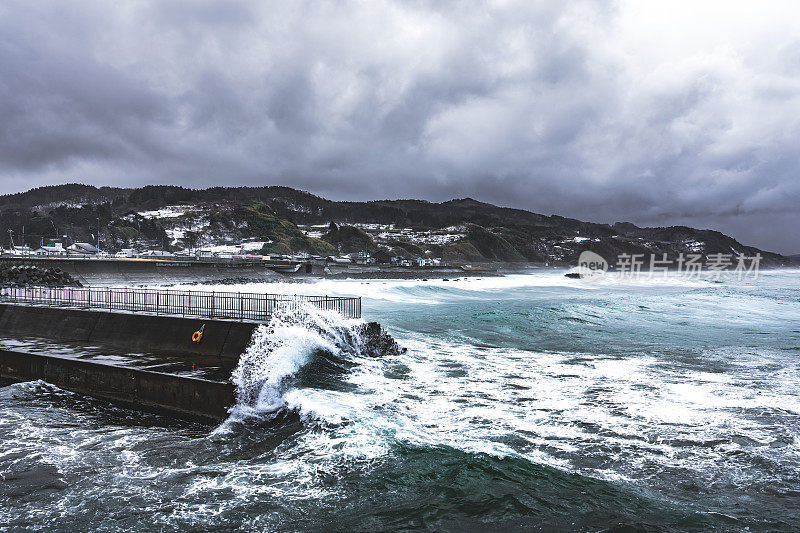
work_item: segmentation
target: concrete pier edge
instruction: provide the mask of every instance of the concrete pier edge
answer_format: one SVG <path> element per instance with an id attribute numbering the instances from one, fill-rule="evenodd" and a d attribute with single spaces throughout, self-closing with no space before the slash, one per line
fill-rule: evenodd
<path id="1" fill-rule="evenodd" d="M 127 351 L 166 355 L 189 362 L 199 359 L 214 359 L 222 367 L 233 368 L 246 348 L 258 323 L 252 322 L 158 316 L 123 312 L 114 312 L 5 303 L 0 305 L 0 334 L 5 336 L 42 338 L 52 341 L 87 345 L 117 347 Z M 32 353 L 16 350 L 0 350 L 0 379 L 13 382 L 43 380 L 64 389 L 135 408 L 211 423 L 223 420 L 234 401 L 234 385 L 228 383 L 153 371 L 77 358 Z M 205 326 L 202 342 L 192 342 L 192 333 Z"/>
<path id="2" fill-rule="evenodd" d="M 235 403 L 235 388 L 233 384 L 138 369 L 91 361 L 8 350 L 0 350 L 0 380 L 9 383 L 41 380 L 69 391 L 112 402 L 125 407 L 211 424 L 218 423 L 226 418 L 229 409 Z"/>

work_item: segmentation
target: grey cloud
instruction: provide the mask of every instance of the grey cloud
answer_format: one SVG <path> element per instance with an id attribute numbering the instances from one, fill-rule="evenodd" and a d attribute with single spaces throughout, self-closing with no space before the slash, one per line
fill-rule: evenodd
<path id="1" fill-rule="evenodd" d="M 13 192 L 37 185 L 77 180 L 100 185 L 182 184 L 187 186 L 287 184 L 339 199 L 418 197 L 436 200 L 467 196 L 510 206 L 604 222 L 631 220 L 638 223 L 709 225 L 749 243 L 785 252 L 800 251 L 800 232 L 775 223 L 800 220 L 797 141 L 800 130 L 800 40 L 787 37 L 777 45 L 771 35 L 748 35 L 748 48 L 729 52 L 722 46 L 654 60 L 626 40 L 620 26 L 625 5 L 612 2 L 290 2 L 56 2 L 52 0 L 8 1 L 0 9 L 0 191 Z"/>

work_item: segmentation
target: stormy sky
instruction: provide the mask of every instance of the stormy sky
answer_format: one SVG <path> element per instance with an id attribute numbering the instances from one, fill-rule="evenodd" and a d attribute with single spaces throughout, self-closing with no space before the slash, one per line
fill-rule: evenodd
<path id="1" fill-rule="evenodd" d="M 4 0 L 0 5 L 0 192 L 16 192 L 40 185 L 70 182 L 123 186 L 164 183 L 192 186 L 285 184 L 335 199 L 423 198 L 436 201 L 468 196 L 498 204 L 604 222 L 626 220 L 649 225 L 683 224 L 725 231 L 747 244 L 786 253 L 800 253 L 800 4 L 794 1 L 494 1 L 223 1 L 158 1 Z"/>

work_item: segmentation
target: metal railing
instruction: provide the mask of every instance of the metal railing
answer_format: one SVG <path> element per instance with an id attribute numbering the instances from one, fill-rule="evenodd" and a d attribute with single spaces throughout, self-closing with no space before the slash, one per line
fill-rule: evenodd
<path id="1" fill-rule="evenodd" d="M 115 288 L 101 287 L 61 288 L 39 287 L 0 287 L 0 301 L 103 310 L 118 310 L 150 313 L 162 315 L 266 321 L 278 310 L 295 310 L 308 304 L 323 310 L 335 311 L 347 318 L 361 318 L 361 297 L 340 297 L 246 293 Z"/>

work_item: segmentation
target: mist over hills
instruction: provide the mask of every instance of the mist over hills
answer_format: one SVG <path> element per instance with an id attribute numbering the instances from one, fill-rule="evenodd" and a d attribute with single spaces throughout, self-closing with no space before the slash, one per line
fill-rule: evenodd
<path id="1" fill-rule="evenodd" d="M 245 187 L 217 187 L 197 190 L 176 186 L 147 186 L 139 188 L 98 187 L 76 184 L 39 187 L 20 193 L 0 196 L 0 238 L 6 248 L 12 237 L 16 245 L 26 244 L 33 247 L 53 239 L 95 242 L 99 228 L 101 248 L 111 251 L 131 247 L 173 250 L 254 241 L 264 242 L 263 253 L 307 252 L 320 255 L 366 251 L 388 257 L 441 257 L 450 262 L 545 262 L 555 264 L 574 264 L 582 250 L 592 250 L 611 260 L 621 253 L 677 257 L 678 253 L 763 255 L 762 265 L 777 266 L 792 264 L 791 258 L 745 245 L 717 231 L 678 226 L 643 228 L 624 222 L 608 225 L 502 207 L 466 198 L 437 203 L 422 200 L 334 201 L 285 186 Z"/>

